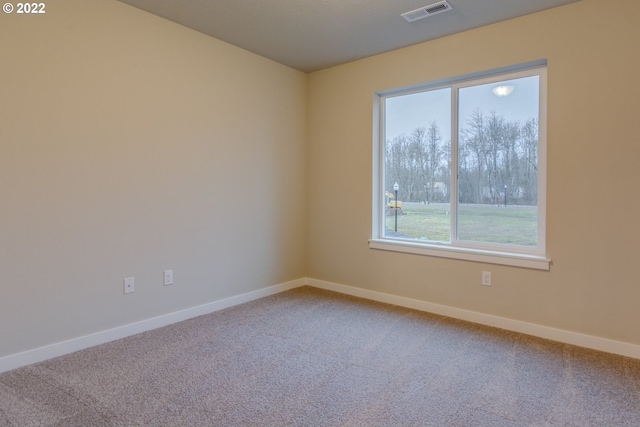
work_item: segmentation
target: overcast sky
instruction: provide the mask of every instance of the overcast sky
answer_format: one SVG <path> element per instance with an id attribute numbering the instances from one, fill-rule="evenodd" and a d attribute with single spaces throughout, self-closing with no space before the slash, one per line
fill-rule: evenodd
<path id="1" fill-rule="evenodd" d="M 487 117 L 493 110 L 508 121 L 519 121 L 523 123 L 532 118 L 538 119 L 538 76 L 533 76 L 482 85 L 467 87 L 460 89 L 460 114 L 461 126 L 466 126 L 466 120 L 477 107 Z M 408 134 L 418 127 L 424 127 L 428 129 L 432 120 L 437 122 L 444 141 L 450 141 L 451 111 L 450 89 L 446 88 L 412 94 L 387 98 L 385 106 L 386 122 L 386 140 L 392 139 L 404 133 Z M 509 95 L 501 97 L 493 94 L 493 88 L 500 85 L 513 85 L 514 89 Z"/>

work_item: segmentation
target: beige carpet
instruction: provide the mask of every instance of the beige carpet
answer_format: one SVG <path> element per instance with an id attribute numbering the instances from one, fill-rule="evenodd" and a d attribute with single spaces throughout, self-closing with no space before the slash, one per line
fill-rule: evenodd
<path id="1" fill-rule="evenodd" d="M 406 309 L 362 300 L 308 287 L 304 287 L 0 375 L 0 426 L 423 426 L 640 426 L 640 360 L 605 354 Z"/>

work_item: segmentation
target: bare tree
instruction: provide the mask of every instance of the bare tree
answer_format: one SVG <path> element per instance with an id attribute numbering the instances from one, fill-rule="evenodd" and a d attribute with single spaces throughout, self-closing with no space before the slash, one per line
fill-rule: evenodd
<path id="1" fill-rule="evenodd" d="M 427 133 L 426 150 L 427 155 L 425 175 L 427 179 L 426 198 L 427 203 L 435 201 L 434 193 L 436 181 L 436 175 L 442 165 L 444 150 L 441 145 L 442 141 L 442 137 L 436 122 L 432 121 Z"/>
<path id="2" fill-rule="evenodd" d="M 512 203 L 537 204 L 538 125 L 536 119 L 531 119 L 522 124 L 516 121 L 511 122 L 492 111 L 487 117 L 477 108 L 467 120 L 466 125 L 459 133 L 457 160 L 458 200 L 463 203 L 501 203 L 506 196 Z M 391 187 L 396 181 L 400 185 L 399 198 L 403 200 L 433 202 L 450 196 L 449 184 L 451 175 L 451 141 L 444 143 L 438 124 L 433 120 L 428 128 L 418 127 L 408 135 L 403 134 L 387 142 L 385 160 L 387 191 L 392 191 Z M 448 184 L 443 192 L 442 182 Z"/>
<path id="3" fill-rule="evenodd" d="M 463 174 L 459 174 L 459 185 L 466 190 L 462 195 L 465 198 L 460 200 L 469 203 L 483 203 L 483 191 L 487 184 L 486 174 L 487 170 L 487 139 L 485 121 L 482 112 L 477 108 L 472 114 L 467 123 L 467 127 L 460 132 L 459 145 L 459 149 L 465 158 L 466 168 Z"/>
<path id="4" fill-rule="evenodd" d="M 523 189 L 523 198 L 526 203 L 531 204 L 537 204 L 537 184 L 538 162 L 538 123 L 535 119 L 531 119 L 524 124 L 521 129 L 520 149 L 521 155 L 520 163 L 521 167 L 519 179 L 519 183 Z"/>

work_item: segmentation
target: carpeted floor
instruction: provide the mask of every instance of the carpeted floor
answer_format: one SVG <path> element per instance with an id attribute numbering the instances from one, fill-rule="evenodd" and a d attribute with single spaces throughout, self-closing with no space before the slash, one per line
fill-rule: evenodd
<path id="1" fill-rule="evenodd" d="M 273 296 L 0 375 L 0 426 L 397 426 L 640 426 L 640 360 L 611 355 L 388 305 L 366 301 L 305 286 Z"/>

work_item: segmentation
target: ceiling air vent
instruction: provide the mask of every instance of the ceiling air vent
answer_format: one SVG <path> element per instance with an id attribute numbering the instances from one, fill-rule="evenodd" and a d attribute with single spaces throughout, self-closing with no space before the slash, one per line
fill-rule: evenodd
<path id="1" fill-rule="evenodd" d="M 408 22 L 413 22 L 434 15 L 448 11 L 452 10 L 451 5 L 445 0 L 439 2 L 404 13 L 401 16 Z"/>

